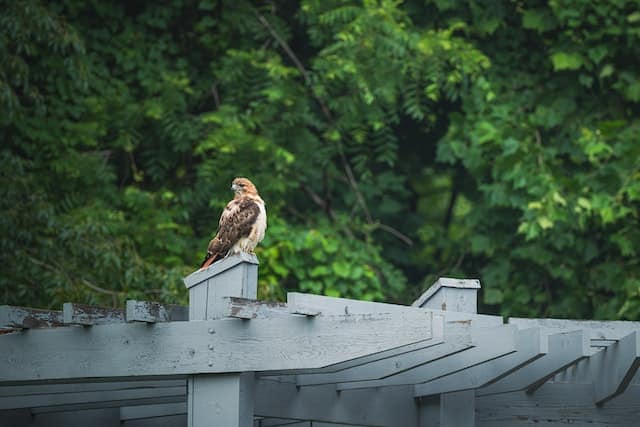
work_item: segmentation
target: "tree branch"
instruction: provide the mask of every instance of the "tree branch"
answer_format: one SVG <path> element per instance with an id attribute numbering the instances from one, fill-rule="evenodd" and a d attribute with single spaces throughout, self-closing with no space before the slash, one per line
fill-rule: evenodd
<path id="1" fill-rule="evenodd" d="M 219 109 L 221 104 L 221 102 L 218 90 L 217 89 L 217 82 L 216 82 L 212 85 L 211 90 L 213 96 L 216 109 Z"/>
<path id="2" fill-rule="evenodd" d="M 264 16 L 262 16 L 259 12 L 254 10 L 258 20 L 265 27 L 295 65 L 302 75 L 306 84 L 309 88 L 312 95 L 320 106 L 327 120 L 333 124 L 333 119 L 329 109 L 326 105 L 313 90 L 311 78 L 309 73 L 297 56 L 286 42 L 273 27 Z M 359 188 L 358 183 L 348 162 L 345 155 L 342 143 L 338 140 L 337 145 L 342 165 L 348 180 L 355 194 L 357 199 L 363 210 L 367 221 L 370 225 L 374 222 L 364 198 Z"/>
<path id="3" fill-rule="evenodd" d="M 376 223 L 373 229 L 379 229 L 389 233 L 397 238 L 409 246 L 413 245 L 412 239 L 398 230 L 388 225 L 380 223 Z"/>

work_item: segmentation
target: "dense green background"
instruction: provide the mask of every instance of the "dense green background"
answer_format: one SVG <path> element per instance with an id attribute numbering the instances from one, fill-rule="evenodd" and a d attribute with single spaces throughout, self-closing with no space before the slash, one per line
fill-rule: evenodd
<path id="1" fill-rule="evenodd" d="M 252 178 L 266 201 L 269 214 L 267 237 L 257 252 L 261 260 L 260 297 L 281 299 L 289 290 L 409 303 L 438 276 L 477 277 L 483 282 L 483 311 L 509 315 L 640 319 L 640 3 L 636 0 L 597 1 L 569 0 L 527 1 L 440 0 L 426 1 L 170 1 L 0 0 L 0 135 L 2 139 L 0 189 L 0 303 L 59 308 L 64 300 L 120 306 L 126 298 L 186 302 L 181 277 L 197 268 L 225 203 L 232 195 L 228 187 L 235 175 Z"/>

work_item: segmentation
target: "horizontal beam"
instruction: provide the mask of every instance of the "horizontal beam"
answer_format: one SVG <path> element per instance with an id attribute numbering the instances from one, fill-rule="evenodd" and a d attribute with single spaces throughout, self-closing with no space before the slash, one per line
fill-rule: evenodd
<path id="1" fill-rule="evenodd" d="M 130 381 L 115 381 L 71 383 L 54 384 L 20 385 L 4 386 L 0 387 L 0 397 L 24 396 L 28 396 L 48 394 L 69 393 L 122 390 L 142 388 L 148 388 L 179 387 L 186 384 L 186 379 L 179 379 L 175 380 L 152 380 Z"/>
<path id="2" fill-rule="evenodd" d="M 290 317 L 291 315 L 288 309 L 287 304 L 278 302 L 267 302 L 244 298 L 234 297 L 223 297 L 223 317 L 231 317 L 245 319 L 266 319 L 276 317 Z"/>
<path id="3" fill-rule="evenodd" d="M 547 350 L 546 337 L 541 337 L 538 327 L 517 331 L 516 342 L 516 351 L 494 359 L 466 368 L 454 373 L 415 386 L 415 396 L 420 397 L 466 390 L 475 389 L 497 380 L 511 372 L 515 371 L 543 355 Z"/>
<path id="4" fill-rule="evenodd" d="M 434 342 L 426 341 L 424 347 L 406 353 L 341 370 L 337 372 L 300 375 L 297 376 L 297 386 L 303 386 L 349 382 L 354 381 L 366 381 L 386 378 L 416 367 L 467 349 L 472 346 L 468 338 L 444 342 L 440 340 Z"/>
<path id="5" fill-rule="evenodd" d="M 156 302 L 144 301 L 126 300 L 126 322 L 145 322 L 150 323 L 176 321 L 189 321 L 189 307 L 170 304 L 163 304 Z"/>
<path id="6" fill-rule="evenodd" d="M 100 325 L 90 328 L 55 328 L 0 335 L 0 384 L 21 381 L 159 376 L 188 374 L 321 368 L 330 365 L 430 339 L 432 326 L 430 312 L 416 312 L 361 315 L 309 317 L 292 316 L 288 318 L 258 319 L 247 321 L 235 319 L 147 324 L 129 323 Z"/>
<path id="7" fill-rule="evenodd" d="M 179 387 L 144 388 L 122 390 L 96 391 L 86 392 L 74 392 L 24 396 L 4 397 L 0 398 L 0 410 L 29 408 L 35 413 L 37 407 L 40 412 L 66 411 L 70 408 L 76 409 L 88 409 L 129 405 L 144 404 L 170 397 L 176 398 L 170 400 L 181 400 L 186 398 L 186 385 Z"/>
<path id="8" fill-rule="evenodd" d="M 64 324 L 73 325 L 86 325 L 84 326 L 98 325 L 112 323 L 121 323 L 125 322 L 125 314 L 123 310 L 88 305 L 71 303 L 63 303 L 63 320 Z"/>
<path id="9" fill-rule="evenodd" d="M 375 426 L 402 425 L 408 427 L 416 426 L 416 406 L 410 387 L 396 387 L 384 390 L 360 390 L 345 394 L 337 394 L 332 386 L 320 386 L 298 391 L 295 384 L 263 380 L 259 380 L 257 386 L 255 415 L 273 418 L 305 419 L 319 422 L 340 423 L 363 426 Z M 147 403 L 139 406 L 125 406 L 120 408 L 120 418 L 122 422 L 141 419 L 172 416 L 186 414 L 187 406 L 185 402 L 154 404 Z"/>
<path id="10" fill-rule="evenodd" d="M 169 403 L 165 404 L 154 404 L 141 406 L 125 407 L 120 407 L 120 421 L 126 421 L 150 418 L 178 415 L 182 415 L 187 413 L 187 406 L 186 402 Z"/>
<path id="11" fill-rule="evenodd" d="M 310 294 L 291 292 L 287 294 L 287 303 L 291 310 L 299 310 L 314 313 L 318 312 L 322 315 L 368 314 L 375 313 L 391 313 L 404 312 L 427 311 L 435 315 L 443 316 L 446 322 L 463 322 L 477 326 L 498 326 L 503 324 L 503 320 L 501 316 L 482 315 L 480 314 L 437 310 L 427 309 L 419 307 L 349 299 Z"/>
<path id="12" fill-rule="evenodd" d="M 532 392 L 556 374 L 589 355 L 589 341 L 586 334 L 580 330 L 570 332 L 547 335 L 548 343 L 548 353 L 496 382 L 478 390 L 477 395 L 485 395 L 525 390 Z"/>
<path id="13" fill-rule="evenodd" d="M 567 332 L 581 330 L 588 332 L 588 338 L 592 340 L 617 340 L 634 331 L 640 331 L 640 322 L 626 321 L 603 321 L 581 320 L 555 319 L 538 319 L 516 318 L 509 318 L 507 323 L 515 325 L 522 329 L 536 327 L 549 330 L 552 332 Z"/>
<path id="14" fill-rule="evenodd" d="M 54 311 L 4 305 L 0 307 L 0 328 L 24 328 L 22 329 L 53 327 L 63 325 L 63 317 L 61 311 Z"/>
<path id="15" fill-rule="evenodd" d="M 336 393 L 334 385 L 323 385 L 299 388 L 295 384 L 261 379 L 256 382 L 256 391 L 255 416 L 306 420 L 329 423 L 348 424 L 360 426 L 392 426 L 417 427 L 417 405 L 413 395 L 412 387 L 396 387 L 377 389 L 356 390 L 349 393 Z"/>
<path id="16" fill-rule="evenodd" d="M 107 402 L 118 402 L 118 406 L 124 404 L 132 405 L 134 401 L 151 398 L 159 398 L 171 396 L 186 397 L 186 381 L 158 381 L 152 382 L 101 383 L 56 385 L 24 386 L 5 387 L 1 389 L 3 394 L 0 398 L 0 410 L 30 408 L 65 406 L 92 403 L 100 403 L 95 407 L 100 407 Z M 13 391 L 14 395 L 4 395 Z M 115 406 L 111 404 L 103 406 Z"/>
<path id="17" fill-rule="evenodd" d="M 562 383 L 550 382 L 545 384 L 534 394 L 528 394 L 523 391 L 476 397 L 476 424 L 483 426 L 517 427 L 544 426 L 565 426 L 569 425 L 601 427 L 622 426 L 638 426 L 638 418 L 640 411 L 640 386 L 631 386 L 621 395 L 613 399 L 603 406 L 597 406 L 593 404 L 594 396 L 593 384 Z"/>
<path id="18" fill-rule="evenodd" d="M 516 350 L 516 329 L 508 324 L 495 328 L 482 328 L 472 331 L 472 341 L 474 347 L 453 354 L 415 367 L 380 380 L 362 381 L 352 381 L 338 384 L 336 389 L 340 391 L 374 387 L 386 387 L 400 385 L 412 385 L 433 380 L 517 351 Z"/>
<path id="19" fill-rule="evenodd" d="M 588 364 L 594 383 L 595 403 L 599 405 L 603 404 L 618 395 L 624 392 L 635 374 L 640 364 L 640 332 L 636 331 L 623 337 L 617 342 L 595 354 L 588 359 Z"/>
<path id="20" fill-rule="evenodd" d="M 430 346 L 435 342 L 441 341 L 444 333 L 444 317 L 428 312 L 432 318 L 431 322 L 432 326 L 432 338 L 414 343 L 371 354 L 361 357 L 314 369 L 292 369 L 281 371 L 257 372 L 256 375 L 268 377 L 271 376 L 301 375 L 312 374 L 333 373 L 351 368 L 365 365 L 379 360 L 388 359 L 393 357 L 425 348 Z M 459 325 L 449 327 L 449 330 L 456 331 L 457 335 L 469 336 L 469 330 L 468 323 L 466 328 Z"/>

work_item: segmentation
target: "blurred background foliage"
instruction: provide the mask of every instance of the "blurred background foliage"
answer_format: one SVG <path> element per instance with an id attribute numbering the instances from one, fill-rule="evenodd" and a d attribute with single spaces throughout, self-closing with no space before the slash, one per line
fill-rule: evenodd
<path id="1" fill-rule="evenodd" d="M 640 319 L 640 10 L 638 0 L 595 1 L 569 0 L 507 1 L 468 0 L 348 1 L 324 0 L 253 2 L 242 0 L 98 1 L 72 0 L 0 0 L 0 134 L 2 139 L 0 185 L 0 303 L 59 308 L 64 300 L 116 306 L 131 298 L 185 303 L 186 295 L 181 278 L 197 268 L 223 208 L 231 196 L 229 184 L 236 175 L 253 179 L 269 207 L 268 235 L 257 251 L 261 261 L 259 291 L 261 298 L 282 299 L 291 290 L 365 299 L 409 303 L 439 276 L 481 278 L 483 310 L 504 315 Z"/>

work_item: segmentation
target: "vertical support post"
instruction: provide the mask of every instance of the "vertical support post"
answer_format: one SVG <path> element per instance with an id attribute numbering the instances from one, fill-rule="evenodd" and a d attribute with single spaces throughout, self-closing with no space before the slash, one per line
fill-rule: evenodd
<path id="1" fill-rule="evenodd" d="M 481 287 L 479 280 L 473 279 L 461 279 L 445 278 L 441 277 L 415 301 L 413 302 L 412 306 L 445 311 L 451 311 L 471 313 L 477 313 L 477 290 Z"/>
<path id="2" fill-rule="evenodd" d="M 479 280 L 471 279 L 440 278 L 416 300 L 411 306 L 437 310 L 473 313 L 477 313 L 477 291 L 481 287 Z M 421 401 L 419 406 L 420 414 L 419 422 L 421 427 L 436 425 L 443 427 L 473 427 L 475 423 L 475 390 L 467 390 L 458 392 L 444 393 L 439 395 L 439 415 L 435 411 L 436 400 Z"/>
<path id="3" fill-rule="evenodd" d="M 440 427 L 475 427 L 475 390 L 465 390 L 457 392 L 446 393 L 440 394 Z"/>
<path id="4" fill-rule="evenodd" d="M 240 373 L 191 375 L 188 379 L 187 409 L 188 413 L 188 427 L 252 427 L 254 410 L 254 372 L 244 372 Z M 255 299 L 257 295 L 258 261 L 254 254 L 241 253 L 221 260 L 204 270 L 195 272 L 183 280 L 189 291 L 189 321 L 220 319 L 223 315 L 223 298 L 228 296 Z M 216 351 L 209 347 L 201 351 Z"/>

